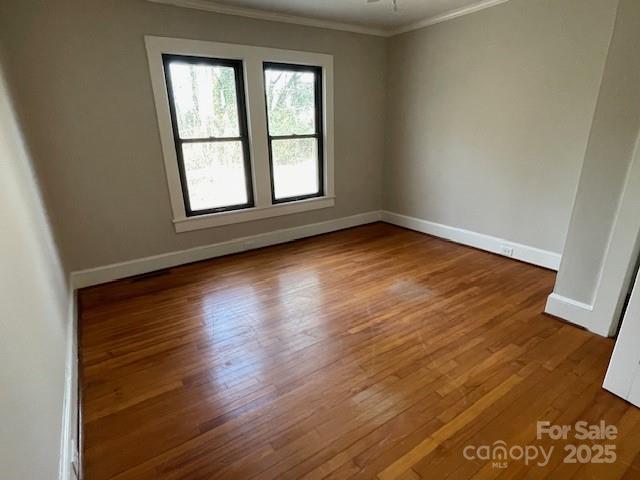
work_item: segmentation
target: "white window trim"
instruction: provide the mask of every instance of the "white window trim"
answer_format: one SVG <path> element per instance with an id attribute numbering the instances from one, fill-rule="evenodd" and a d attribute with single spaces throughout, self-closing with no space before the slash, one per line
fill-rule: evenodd
<path id="1" fill-rule="evenodd" d="M 145 40 L 170 198 L 176 232 L 183 232 L 249 221 L 331 207 L 335 205 L 334 176 L 333 55 L 213 42 L 150 36 L 145 36 Z M 242 60 L 243 65 L 250 147 L 250 154 L 255 204 L 253 208 L 196 216 L 187 216 L 183 199 L 163 65 L 162 54 L 173 54 Z M 319 66 L 323 69 L 324 159 L 324 196 L 310 199 L 272 205 L 264 85 L 263 62 L 275 62 Z"/>

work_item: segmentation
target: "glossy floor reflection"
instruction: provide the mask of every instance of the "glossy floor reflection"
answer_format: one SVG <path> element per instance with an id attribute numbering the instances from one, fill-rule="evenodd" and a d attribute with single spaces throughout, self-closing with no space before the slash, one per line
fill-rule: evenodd
<path id="1" fill-rule="evenodd" d="M 127 280 L 83 290 L 80 294 L 85 479 L 168 479 L 425 478 L 640 478 L 640 411 L 600 388 L 613 343 L 540 313 L 555 281 L 553 272 L 381 223 L 186 266 L 140 279 Z M 534 443 L 537 420 L 566 424 L 577 420 L 602 421 L 619 426 L 618 459 L 614 465 L 566 464 L 558 452 L 543 469 L 515 461 L 498 470 L 490 462 L 464 459 L 463 447 L 503 441 L 510 444 Z"/>

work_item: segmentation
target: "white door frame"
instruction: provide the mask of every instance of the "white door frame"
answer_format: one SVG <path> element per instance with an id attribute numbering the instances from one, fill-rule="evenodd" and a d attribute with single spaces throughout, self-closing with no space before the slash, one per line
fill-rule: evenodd
<path id="1" fill-rule="evenodd" d="M 619 335 L 604 382 L 604 388 L 640 407 L 640 276 L 637 276 L 636 281 Z"/>
<path id="2" fill-rule="evenodd" d="M 590 330 L 604 336 L 614 336 L 620 323 L 623 305 L 631 283 L 635 265 L 640 249 L 640 136 L 639 136 L 629 168 L 604 259 L 597 286 L 592 310 L 589 314 L 588 325 L 583 325 Z"/>

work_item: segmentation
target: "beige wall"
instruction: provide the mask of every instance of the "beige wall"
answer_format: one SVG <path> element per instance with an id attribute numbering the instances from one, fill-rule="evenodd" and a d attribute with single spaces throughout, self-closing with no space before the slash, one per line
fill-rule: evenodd
<path id="1" fill-rule="evenodd" d="M 554 252 L 562 252 L 563 245 L 592 120 L 618 0 L 513 0 L 504 4 L 440 24 L 392 38 L 389 43 L 388 133 L 389 139 L 385 169 L 384 208 L 395 212 L 498 237 Z"/>
<path id="2" fill-rule="evenodd" d="M 0 386 L 0 411 L 4 412 L 0 441 L 0 465 L 6 478 L 56 478 L 58 468 L 69 299 L 62 268 L 34 177 L 30 157 L 34 159 L 68 272 L 303 224 L 332 219 L 382 208 L 558 252 L 562 250 L 582 160 L 586 157 L 557 291 L 586 302 L 594 288 L 631 151 L 633 135 L 640 123 L 640 112 L 626 107 L 640 104 L 640 71 L 626 68 L 637 55 L 640 9 L 636 0 L 622 0 L 621 15 L 601 90 L 600 86 L 618 0 L 517 0 L 455 20 L 389 39 L 239 18 L 151 4 L 143 0 L 17 0 L 0 4 L 0 45 L 29 149 L 24 144 L 4 86 L 0 81 L 0 205 L 2 268 L 0 272 Z M 336 208 L 184 234 L 174 233 L 143 39 L 146 34 L 242 43 L 328 53 L 335 56 Z M 600 88 L 600 99 L 592 129 L 592 120 Z"/>
<path id="3" fill-rule="evenodd" d="M 38 480 L 58 478 L 58 473 L 65 378 L 65 361 L 69 299 L 63 271 L 55 248 L 29 159 L 9 101 L 9 97 L 0 71 L 0 207 L 0 222 L 2 230 L 0 237 L 0 399 L 0 477 L 4 479 Z"/>
<path id="4" fill-rule="evenodd" d="M 77 270 L 223 241 L 242 236 L 337 218 L 381 208 L 557 252 L 562 250 L 597 97 L 618 0 L 518 0 L 390 39 L 240 18 L 154 4 L 141 0 L 116 1 L 82 0 L 6 2 L 0 9 L 0 36 L 10 45 L 7 71 L 15 87 L 18 111 L 25 122 L 27 139 L 43 181 L 44 194 L 68 269 Z M 328 53 L 335 56 L 336 208 L 187 233 L 174 233 L 143 38 L 147 34 L 241 43 Z"/>
<path id="5" fill-rule="evenodd" d="M 640 3 L 636 0 L 621 0 L 615 30 L 606 64 L 603 80 L 577 193 L 571 222 L 561 266 L 554 291 L 558 294 L 589 305 L 593 303 L 616 213 L 640 128 Z"/>
<path id="6" fill-rule="evenodd" d="M 0 9 L 0 36 L 10 43 L 8 73 L 16 89 L 18 110 L 28 126 L 26 134 L 44 184 L 45 201 L 51 210 L 65 261 L 72 271 L 228 240 L 232 238 L 332 219 L 381 208 L 381 173 L 384 150 L 384 119 L 386 51 L 384 38 L 248 19 L 154 4 L 141 0 L 58 0 L 54 2 L 23 0 L 5 3 Z M 176 235 L 173 225 L 143 37 L 145 34 L 248 44 L 333 54 L 335 63 L 335 160 L 336 208 Z"/>

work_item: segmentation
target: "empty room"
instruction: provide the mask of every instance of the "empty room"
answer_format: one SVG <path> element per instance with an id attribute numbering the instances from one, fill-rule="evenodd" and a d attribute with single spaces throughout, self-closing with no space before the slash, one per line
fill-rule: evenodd
<path id="1" fill-rule="evenodd" d="M 0 0 L 0 479 L 5 480 L 521 479 L 636 480 L 640 473 L 640 0 Z"/>

